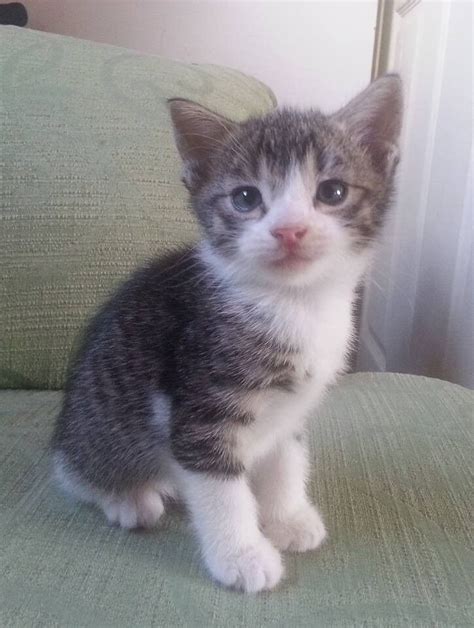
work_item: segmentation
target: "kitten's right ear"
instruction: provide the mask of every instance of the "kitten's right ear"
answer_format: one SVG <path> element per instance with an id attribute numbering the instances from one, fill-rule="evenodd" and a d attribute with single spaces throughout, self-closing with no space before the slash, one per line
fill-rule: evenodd
<path id="1" fill-rule="evenodd" d="M 196 103 L 185 99 L 175 98 L 167 100 L 173 124 L 176 144 L 185 166 L 185 180 L 187 171 L 194 170 L 203 173 L 213 154 L 224 142 L 226 138 L 230 135 L 235 127 L 235 123 L 220 115 L 215 113 Z M 191 182 L 186 180 L 189 185 Z"/>
<path id="2" fill-rule="evenodd" d="M 394 74 L 388 74 L 377 79 L 344 107 L 332 116 L 344 129 L 366 149 L 371 156 L 375 167 L 389 174 L 398 160 L 398 143 L 402 123 L 403 103 L 402 84 L 399 76 Z"/>

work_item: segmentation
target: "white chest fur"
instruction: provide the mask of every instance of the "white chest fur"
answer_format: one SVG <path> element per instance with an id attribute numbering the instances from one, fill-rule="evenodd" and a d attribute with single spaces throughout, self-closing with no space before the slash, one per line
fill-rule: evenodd
<path id="1" fill-rule="evenodd" d="M 321 396 L 345 365 L 345 358 L 352 332 L 351 313 L 353 290 L 344 290 L 328 288 L 324 294 L 319 294 L 317 299 L 305 300 L 293 300 L 289 299 L 272 303 L 261 300 L 260 307 L 275 312 L 272 326 L 275 335 L 288 341 L 299 349 L 294 365 L 296 373 L 296 385 L 293 392 L 274 390 L 254 393 L 245 401 L 256 419 L 253 423 L 240 430 L 237 437 L 239 454 L 246 465 L 250 465 L 274 447 L 277 442 L 303 429 L 307 415 L 316 405 Z"/>

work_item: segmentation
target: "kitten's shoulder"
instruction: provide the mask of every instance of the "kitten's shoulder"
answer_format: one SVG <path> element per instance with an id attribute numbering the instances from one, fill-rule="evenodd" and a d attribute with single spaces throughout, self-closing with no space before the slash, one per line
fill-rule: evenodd
<path id="1" fill-rule="evenodd" d="M 169 294 L 176 286 L 183 285 L 185 280 L 190 280 L 200 272 L 200 266 L 195 247 L 187 246 L 179 249 L 169 251 L 144 263 L 121 285 L 116 294 L 119 300 L 127 299 L 137 292 L 150 291 L 153 296 L 164 291 Z"/>
<path id="2" fill-rule="evenodd" d="M 86 324 L 76 340 L 76 345 L 69 368 L 70 375 L 89 349 L 105 338 L 112 338 L 118 327 L 125 333 L 129 333 L 130 337 L 135 336 L 142 328 L 147 334 L 153 326 L 158 327 L 172 310 L 178 312 L 183 309 L 186 303 L 193 300 L 192 289 L 195 283 L 189 273 L 199 273 L 199 270 L 194 247 L 189 246 L 172 251 L 146 262 L 125 279 L 101 306 L 96 311 Z M 189 286 L 185 289 L 177 290 L 178 285 Z"/>
<path id="3" fill-rule="evenodd" d="M 199 266 L 194 247 L 188 246 L 158 256 L 144 263 L 119 285 L 115 291 L 96 313 L 91 322 L 89 332 L 118 317 L 122 319 L 134 319 L 141 316 L 147 310 L 158 308 L 167 300 L 172 299 L 174 295 L 179 294 L 183 295 L 187 290 L 175 290 L 180 286 L 188 286 L 188 291 L 192 289 L 193 283 L 193 276 L 199 273 Z"/>

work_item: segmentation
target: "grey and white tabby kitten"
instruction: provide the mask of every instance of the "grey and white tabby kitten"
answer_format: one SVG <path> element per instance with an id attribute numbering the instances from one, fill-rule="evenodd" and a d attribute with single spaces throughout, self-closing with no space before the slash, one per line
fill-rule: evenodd
<path id="1" fill-rule="evenodd" d="M 184 178 L 204 237 L 199 245 L 154 261 L 134 274 L 96 316 L 72 368 L 53 440 L 56 475 L 72 494 L 101 507 L 109 521 L 127 528 L 154 525 L 163 513 L 165 497 L 182 498 L 189 510 L 208 570 L 221 583 L 251 592 L 273 588 L 284 574 L 279 550 L 305 551 L 316 548 L 327 535 L 321 517 L 306 495 L 308 461 L 304 440 L 305 418 L 328 386 L 344 368 L 352 332 L 351 311 L 356 288 L 366 270 L 390 200 L 401 124 L 402 99 L 400 79 L 392 74 L 379 79 L 336 114 L 327 116 L 317 111 L 280 110 L 237 124 L 187 100 L 173 99 L 169 104 L 178 148 L 184 163 Z"/>

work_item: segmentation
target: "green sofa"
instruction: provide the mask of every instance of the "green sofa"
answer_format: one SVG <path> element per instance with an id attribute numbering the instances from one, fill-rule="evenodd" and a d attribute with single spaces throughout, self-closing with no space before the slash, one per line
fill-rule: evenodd
<path id="1" fill-rule="evenodd" d="M 473 392 L 443 381 L 398 374 L 354 374 L 342 378 L 312 421 L 313 478 L 310 489 L 327 522 L 329 540 L 315 553 L 286 556 L 286 578 L 275 591 L 250 597 L 215 586 L 203 571 L 196 544 L 180 507 L 173 508 L 152 532 L 132 533 L 109 527 L 98 511 L 68 501 L 51 482 L 47 440 L 60 403 L 68 358 L 86 318 L 135 265 L 151 255 L 197 236 L 180 178 L 180 165 L 173 143 L 165 101 L 172 96 L 188 97 L 237 119 L 275 107 L 275 99 L 267 87 L 235 71 L 217 66 L 186 65 L 113 47 L 14 28 L 0 29 L 0 61 L 3 171 L 0 228 L 0 626 L 200 626 L 204 627 L 397 626 L 473 626 L 471 579 L 473 570 L 469 531 L 470 474 Z"/>

